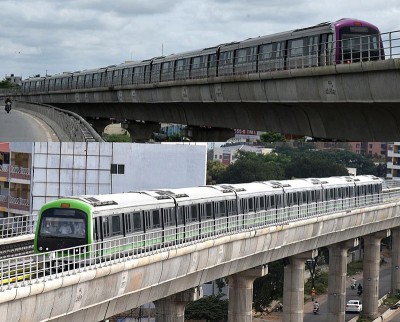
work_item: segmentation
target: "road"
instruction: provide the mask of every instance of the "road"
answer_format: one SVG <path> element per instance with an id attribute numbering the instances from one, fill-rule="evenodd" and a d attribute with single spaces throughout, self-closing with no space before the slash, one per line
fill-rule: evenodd
<path id="1" fill-rule="evenodd" d="M 55 132 L 43 121 L 29 114 L 17 110 L 18 106 L 16 104 L 9 114 L 5 111 L 3 102 L 1 102 L 0 109 L 0 142 L 30 142 L 59 141 L 59 140 Z"/>
<path id="2" fill-rule="evenodd" d="M 379 298 L 383 297 L 383 296 L 389 292 L 390 288 L 390 283 L 391 275 L 390 268 L 388 266 L 380 270 L 379 287 Z M 327 301 L 321 302 L 319 313 L 320 314 L 314 315 L 311 310 L 305 310 L 304 317 L 304 322 L 316 322 L 321 320 L 325 321 L 327 316 Z M 350 283 L 346 289 L 346 301 L 353 299 L 357 299 L 361 298 L 357 295 L 357 290 L 351 290 Z M 349 321 L 358 315 L 356 314 L 346 314 L 345 321 Z M 360 283 L 363 285 L 363 281 L 361 277 L 357 279 L 357 284 Z"/>

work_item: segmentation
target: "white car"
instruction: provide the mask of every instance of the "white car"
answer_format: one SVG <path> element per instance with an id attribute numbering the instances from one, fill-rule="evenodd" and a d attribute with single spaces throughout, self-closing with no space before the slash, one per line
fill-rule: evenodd
<path id="1" fill-rule="evenodd" d="M 360 301 L 361 300 L 349 300 L 346 305 L 346 312 L 355 312 L 360 313 L 362 310 L 362 305 Z"/>

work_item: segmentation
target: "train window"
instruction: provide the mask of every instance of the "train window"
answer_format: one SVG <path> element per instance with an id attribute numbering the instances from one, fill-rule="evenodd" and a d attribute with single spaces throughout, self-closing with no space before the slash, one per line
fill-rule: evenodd
<path id="1" fill-rule="evenodd" d="M 190 77 L 193 78 L 206 77 L 207 75 L 206 64 L 207 56 L 200 56 L 196 57 L 193 57 L 192 60 L 190 71 Z"/>
<path id="2" fill-rule="evenodd" d="M 217 218 L 222 217 L 226 215 L 226 211 L 225 202 L 223 201 L 219 201 L 221 202 L 217 202 L 214 204 L 214 208 L 215 218 Z"/>
<path id="3" fill-rule="evenodd" d="M 265 210 L 265 198 L 266 197 L 262 196 L 257 198 L 258 200 L 258 205 L 257 210 Z"/>
<path id="4" fill-rule="evenodd" d="M 90 88 L 94 85 L 92 85 L 93 78 L 93 74 L 87 74 L 85 75 L 85 79 L 84 83 L 85 83 L 84 87 L 86 88 Z"/>
<path id="5" fill-rule="evenodd" d="M 247 52 L 247 48 L 243 48 L 245 49 L 240 49 L 236 51 L 235 64 L 238 64 L 243 63 L 247 61 L 247 57 L 248 53 Z"/>
<path id="6" fill-rule="evenodd" d="M 174 61 L 168 61 L 170 62 L 166 62 L 162 63 L 161 76 L 161 81 L 164 81 L 173 80 L 173 69 Z"/>
<path id="7" fill-rule="evenodd" d="M 100 87 L 101 81 L 101 77 L 99 73 L 95 73 L 94 75 L 93 73 L 92 83 L 93 87 Z"/>
<path id="8" fill-rule="evenodd" d="M 60 90 L 62 87 L 62 78 L 59 78 L 55 79 L 55 90 Z"/>
<path id="9" fill-rule="evenodd" d="M 317 66 L 318 64 L 318 36 L 311 36 L 309 37 L 308 38 L 308 46 L 305 51 L 305 55 L 306 53 L 308 56 L 308 66 Z"/>
<path id="10" fill-rule="evenodd" d="M 161 220 L 160 211 L 158 210 L 154 210 L 150 211 L 144 211 L 145 217 L 145 224 L 146 230 L 148 230 L 161 227 Z"/>
<path id="11" fill-rule="evenodd" d="M 140 67 L 135 67 L 133 71 L 133 84 L 143 84 L 145 82 L 144 73 L 144 66 L 138 66 Z"/>
<path id="12" fill-rule="evenodd" d="M 157 228 L 161 227 L 161 221 L 160 210 L 153 210 L 152 215 L 152 224 L 153 228 Z"/>
<path id="13" fill-rule="evenodd" d="M 84 85 L 85 75 L 79 75 L 77 79 L 77 88 L 84 88 Z"/>
<path id="14" fill-rule="evenodd" d="M 182 207 L 178 207 L 177 212 L 177 224 L 179 225 L 184 224 L 184 208 Z"/>
<path id="15" fill-rule="evenodd" d="M 289 54 L 290 57 L 294 57 L 303 56 L 305 47 L 306 38 L 300 38 L 302 39 L 297 39 L 289 40 L 288 44 Z"/>
<path id="16" fill-rule="evenodd" d="M 159 64 L 155 64 L 152 66 L 151 75 L 151 82 L 159 82 L 160 80 L 161 63 L 157 63 Z"/>
<path id="17" fill-rule="evenodd" d="M 103 233 L 103 237 L 105 238 L 110 237 L 110 231 L 109 222 L 109 218 L 107 217 L 103 217 L 102 219 Z"/>
<path id="18" fill-rule="evenodd" d="M 121 218 L 121 215 L 113 215 L 115 216 L 111 216 L 111 234 L 112 236 L 121 235 L 123 234 Z"/>
<path id="19" fill-rule="evenodd" d="M 124 68 L 122 71 L 122 85 L 127 85 L 132 84 L 132 72 L 133 68 Z"/>
<path id="20" fill-rule="evenodd" d="M 209 58 L 208 61 L 208 67 L 211 68 L 215 68 L 217 65 L 217 54 L 210 54 L 208 58 Z"/>
<path id="21" fill-rule="evenodd" d="M 199 215 L 198 206 L 197 204 L 193 204 L 192 206 L 191 204 L 190 211 L 190 216 L 191 220 L 190 221 L 192 222 L 197 221 L 199 220 L 199 216 L 197 215 Z"/>
<path id="22" fill-rule="evenodd" d="M 212 206 L 211 202 L 207 202 L 209 203 L 200 204 L 200 216 L 202 222 L 203 220 L 213 218 Z"/>
<path id="23" fill-rule="evenodd" d="M 240 202 L 240 213 L 248 213 L 248 210 L 247 199 L 241 199 Z"/>
<path id="24" fill-rule="evenodd" d="M 219 64 L 220 67 L 226 65 L 231 65 L 233 62 L 233 51 L 226 51 L 228 52 L 224 52 L 220 53 L 220 57 Z"/>
<path id="25" fill-rule="evenodd" d="M 190 58 L 184 58 L 186 59 L 181 59 L 176 61 L 175 74 L 175 79 L 185 79 L 189 77 Z"/>
<path id="26" fill-rule="evenodd" d="M 165 208 L 167 209 L 163 209 L 163 213 L 164 227 L 176 226 L 175 225 L 175 209 L 173 208 Z"/>
<path id="27" fill-rule="evenodd" d="M 228 212 L 228 216 L 235 215 L 237 214 L 237 204 L 236 200 L 229 200 L 227 203 Z"/>
<path id="28" fill-rule="evenodd" d="M 144 230 L 143 229 L 141 217 L 142 219 L 142 217 L 140 212 L 135 212 L 133 213 L 127 213 L 125 216 L 125 220 L 126 232 L 129 233 L 140 231 Z"/>
<path id="29" fill-rule="evenodd" d="M 268 59 L 272 59 L 273 55 L 273 44 L 271 43 L 269 44 L 261 45 L 260 48 L 259 59 L 264 60 Z"/>
<path id="30" fill-rule="evenodd" d="M 255 210 L 254 204 L 254 200 L 253 198 L 249 198 L 248 201 L 248 211 L 250 212 L 254 212 Z"/>

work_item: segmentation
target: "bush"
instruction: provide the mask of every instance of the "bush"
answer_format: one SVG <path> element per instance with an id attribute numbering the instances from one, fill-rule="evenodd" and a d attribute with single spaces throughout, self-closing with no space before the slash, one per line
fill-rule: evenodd
<path id="1" fill-rule="evenodd" d="M 363 262 L 361 261 L 354 261 L 356 262 L 352 262 L 347 265 L 347 272 L 348 276 L 352 276 L 363 271 Z"/>

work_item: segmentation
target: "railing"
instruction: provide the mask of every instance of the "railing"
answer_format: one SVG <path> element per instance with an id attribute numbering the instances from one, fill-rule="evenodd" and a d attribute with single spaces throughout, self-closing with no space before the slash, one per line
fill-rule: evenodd
<path id="1" fill-rule="evenodd" d="M 372 195 L 365 197 L 345 199 L 339 202 L 335 200 L 327 202 L 310 204 L 277 210 L 262 211 L 246 215 L 237 215 L 226 218 L 219 218 L 214 221 L 187 225 L 184 232 L 173 229 L 165 230 L 163 235 L 158 232 L 152 232 L 125 237 L 57 251 L 53 251 L 43 254 L 13 258 L 0 261 L 0 268 L 2 273 L 0 277 L 0 292 L 16 287 L 21 287 L 86 271 L 112 265 L 129 259 L 147 256 L 175 248 L 187 246 L 221 236 L 235 234 L 269 226 L 283 225 L 308 218 L 370 206 L 387 202 L 400 200 L 400 191 L 395 191 L 389 191 L 379 195 Z M 201 234 L 198 233 L 201 225 Z"/>
<path id="2" fill-rule="evenodd" d="M 37 215 L 33 215 L 29 214 L 29 215 L 16 216 L 3 218 L 0 218 L 0 239 L 14 237 L 29 234 L 33 234 L 36 227 Z"/>

